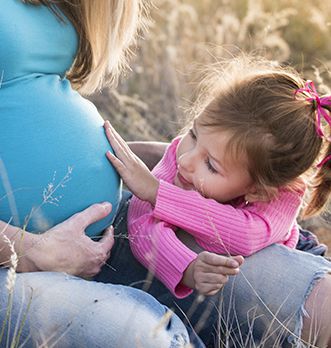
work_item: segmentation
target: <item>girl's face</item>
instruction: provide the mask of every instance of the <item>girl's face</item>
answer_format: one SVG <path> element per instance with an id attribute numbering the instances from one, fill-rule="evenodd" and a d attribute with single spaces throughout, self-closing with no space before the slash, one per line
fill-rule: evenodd
<path id="1" fill-rule="evenodd" d="M 199 124 L 196 119 L 192 127 L 183 137 L 178 145 L 176 154 L 177 164 L 177 171 L 174 183 L 177 186 L 187 190 L 196 190 L 202 195 L 207 198 L 211 198 L 221 203 L 227 202 L 233 199 L 243 196 L 254 191 L 254 184 L 247 170 L 246 159 L 243 155 L 236 159 L 232 159 L 231 156 L 226 156 L 226 146 L 229 139 L 229 133 L 225 131 L 213 131 L 208 127 L 204 127 Z"/>

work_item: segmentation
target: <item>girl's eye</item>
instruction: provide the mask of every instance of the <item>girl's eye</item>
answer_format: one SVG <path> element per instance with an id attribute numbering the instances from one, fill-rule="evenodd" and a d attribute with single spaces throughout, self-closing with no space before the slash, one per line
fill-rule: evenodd
<path id="1" fill-rule="evenodd" d="M 208 158 L 205 160 L 205 162 L 207 167 L 210 172 L 214 174 L 218 172 L 217 171 L 211 164 Z"/>
<path id="2" fill-rule="evenodd" d="M 196 140 L 196 135 L 194 133 L 192 127 L 189 131 L 189 134 L 193 140 Z"/>

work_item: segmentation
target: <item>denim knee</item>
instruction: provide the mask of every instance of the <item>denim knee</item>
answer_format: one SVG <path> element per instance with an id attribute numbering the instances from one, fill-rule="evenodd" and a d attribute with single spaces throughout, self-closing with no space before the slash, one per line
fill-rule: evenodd
<path id="1" fill-rule="evenodd" d="M 25 347 L 35 347 L 41 344 L 62 347 L 140 347 L 182 347 L 189 342 L 188 334 L 185 327 L 179 318 L 162 305 L 151 296 L 139 290 L 119 285 L 105 284 L 85 280 L 60 273 L 42 272 L 18 274 L 12 299 L 8 301 L 8 295 L 4 287 L 7 271 L 0 268 L 0 282 L 1 286 L 0 299 L 1 309 L 0 320 L 5 326 L 4 335 L 1 340 L 0 347 L 6 347 L 8 342 L 18 339 L 20 343 L 25 342 Z M 10 308 L 11 312 L 6 321 L 6 308 Z"/>

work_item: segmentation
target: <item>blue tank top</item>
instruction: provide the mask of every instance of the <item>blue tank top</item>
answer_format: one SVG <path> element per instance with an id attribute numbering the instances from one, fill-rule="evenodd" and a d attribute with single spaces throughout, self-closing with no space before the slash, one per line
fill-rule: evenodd
<path id="1" fill-rule="evenodd" d="M 103 131 L 103 120 L 94 105 L 72 89 L 70 82 L 65 77 L 65 73 L 72 65 L 78 46 L 78 38 L 74 28 L 67 19 L 64 24 L 45 6 L 26 5 L 19 0 L 0 0 L 0 117 L 1 121 L 0 142 L 0 219 L 22 228 L 27 223 L 26 230 L 32 232 L 41 232 L 97 202 L 110 201 L 113 205 L 113 212 L 103 220 L 90 226 L 87 231 L 88 236 L 98 236 L 104 228 L 111 224 L 116 213 L 121 192 L 120 179 L 105 157 L 105 152 L 110 148 Z"/>

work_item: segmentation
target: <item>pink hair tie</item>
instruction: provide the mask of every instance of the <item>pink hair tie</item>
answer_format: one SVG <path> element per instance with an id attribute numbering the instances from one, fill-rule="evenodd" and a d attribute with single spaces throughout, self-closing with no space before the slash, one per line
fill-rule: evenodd
<path id="1" fill-rule="evenodd" d="M 331 155 L 329 155 L 327 156 L 317 164 L 317 168 L 321 168 L 325 163 L 331 160 Z"/>
<path id="2" fill-rule="evenodd" d="M 307 80 L 304 88 L 300 88 L 295 91 L 295 97 L 299 92 L 306 96 L 306 100 L 316 105 L 316 131 L 319 137 L 323 138 L 324 137 L 327 141 L 331 141 L 331 137 L 326 137 L 322 129 L 322 117 L 331 128 L 331 118 L 327 110 L 323 107 L 327 106 L 331 106 L 331 96 L 327 96 L 319 97 L 319 96 L 312 80 Z M 322 160 L 317 164 L 317 168 L 321 168 L 325 163 L 331 160 L 331 155 L 328 155 Z"/>
<path id="3" fill-rule="evenodd" d="M 331 106 L 331 96 L 327 96 L 319 97 L 319 96 L 315 87 L 313 81 L 307 80 L 304 88 L 300 88 L 295 91 L 295 97 L 299 92 L 306 96 L 306 101 L 311 102 L 316 105 L 316 131 L 319 137 L 325 137 L 329 141 L 331 141 L 331 138 L 324 135 L 322 128 L 322 117 L 331 128 L 331 118 L 327 110 L 323 107 L 327 106 Z"/>

